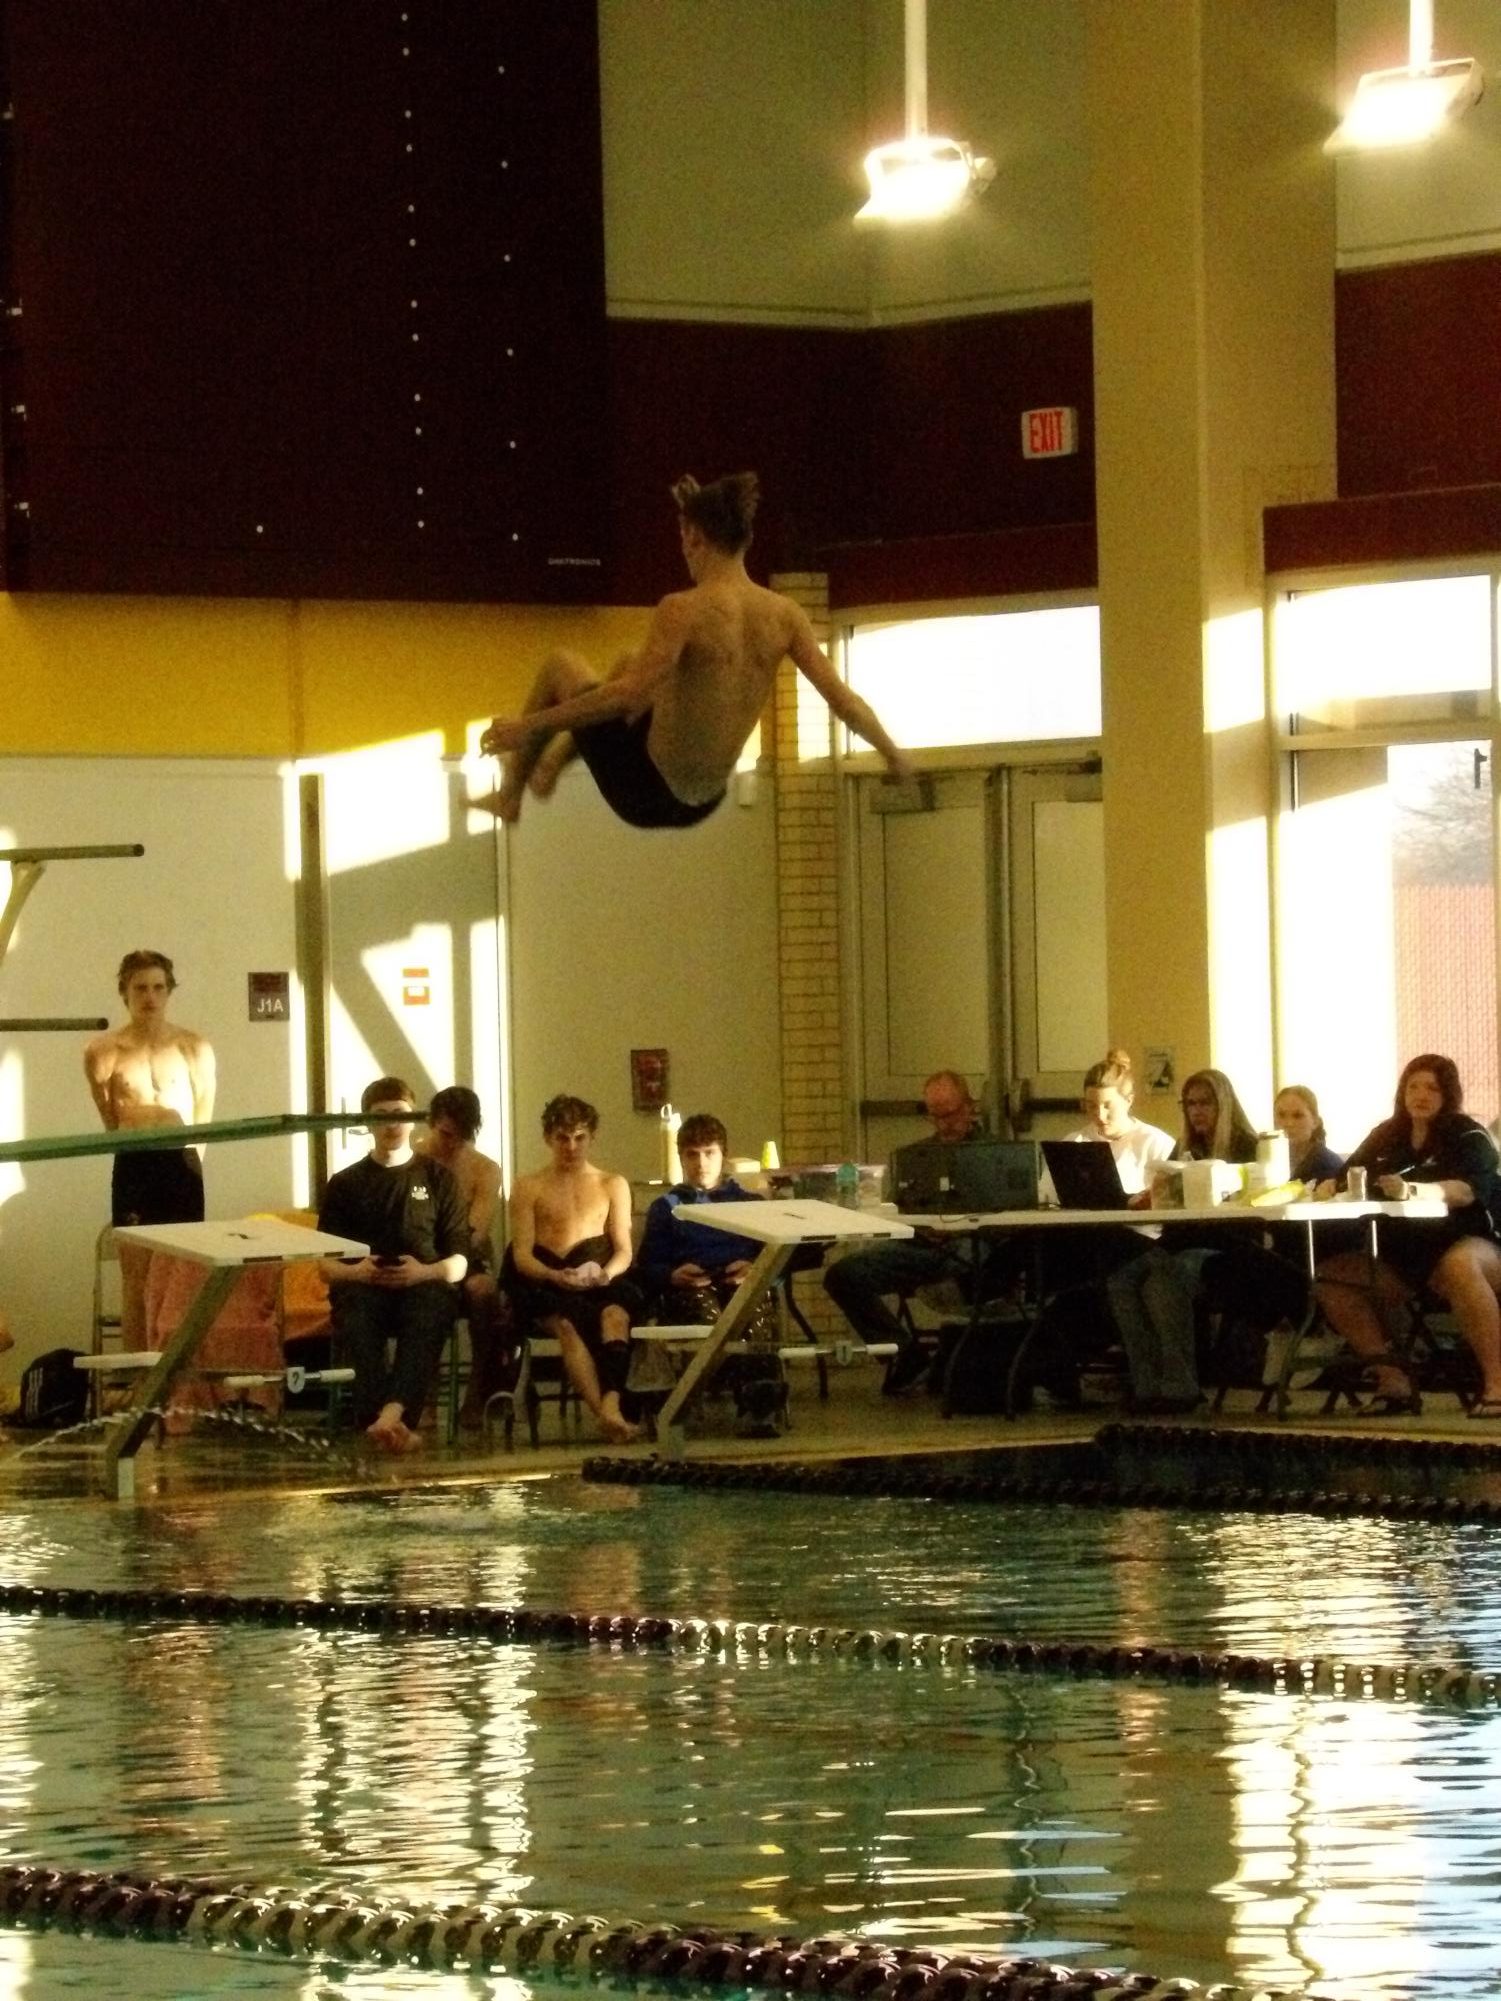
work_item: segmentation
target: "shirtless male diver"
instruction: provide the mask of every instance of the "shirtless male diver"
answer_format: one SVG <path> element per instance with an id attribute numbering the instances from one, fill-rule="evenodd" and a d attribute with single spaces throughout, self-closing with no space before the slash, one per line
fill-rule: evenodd
<path id="1" fill-rule="evenodd" d="M 631 1195 L 624 1177 L 595 1167 L 587 1157 L 599 1121 L 595 1107 L 574 1096 L 558 1095 L 544 1107 L 541 1124 L 551 1163 L 539 1172 L 518 1178 L 512 1191 L 510 1245 L 505 1276 L 521 1331 L 542 1330 L 558 1339 L 567 1375 L 611 1442 L 625 1442 L 639 1435 L 640 1427 L 626 1420 L 620 1405 L 630 1359 L 630 1326 L 645 1304 L 636 1288 L 623 1277 L 632 1262 Z"/>
<path id="2" fill-rule="evenodd" d="M 561 651 L 544 663 L 520 717 L 494 719 L 480 741 L 482 752 L 507 755 L 499 789 L 479 802 L 507 822 L 518 818 L 526 788 L 545 798 L 571 755 L 582 756 L 607 804 L 628 824 L 646 828 L 689 827 L 705 819 L 722 802 L 737 759 L 768 702 L 779 662 L 789 655 L 838 718 L 879 751 L 893 777 L 908 777 L 912 766 L 871 709 L 832 669 L 803 610 L 788 598 L 755 584 L 744 569 L 759 493 L 755 474 L 741 472 L 702 486 L 689 476 L 674 485 L 682 550 L 693 585 L 660 600 L 641 650 L 622 659 L 603 683 L 579 655 Z"/>
<path id="3" fill-rule="evenodd" d="M 437 1091 L 430 1101 L 426 1135 L 414 1141 L 414 1151 L 442 1163 L 457 1182 L 471 1232 L 466 1272 L 462 1285 L 471 1346 L 471 1366 L 465 1396 L 457 1418 L 462 1429 L 479 1428 L 488 1397 L 501 1387 L 507 1359 L 506 1307 L 497 1288 L 492 1232 L 502 1188 L 501 1165 L 478 1149 L 474 1141 L 483 1122 L 480 1100 L 470 1087 L 453 1085 Z"/>
<path id="4" fill-rule="evenodd" d="M 170 1022 L 167 1011 L 176 982 L 172 959 L 157 951 L 137 950 L 124 955 L 117 973 L 117 989 L 127 1008 L 128 1022 L 93 1038 L 86 1046 L 83 1069 L 104 1127 L 111 1131 L 206 1123 L 212 1118 L 216 1087 L 215 1053 L 206 1037 Z M 122 1153 L 114 1157 L 111 1191 L 111 1222 L 116 1225 L 201 1221 L 205 1214 L 201 1149 L 184 1148 Z M 122 1245 L 122 1333 L 127 1350 L 144 1346 L 144 1284 L 149 1252 Z"/>

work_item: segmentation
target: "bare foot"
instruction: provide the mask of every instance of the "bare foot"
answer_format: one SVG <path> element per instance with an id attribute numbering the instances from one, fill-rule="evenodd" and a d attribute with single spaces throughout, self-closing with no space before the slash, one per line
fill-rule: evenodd
<path id="1" fill-rule="evenodd" d="M 570 733 L 563 731 L 555 736 L 533 770 L 528 782 L 532 794 L 540 799 L 550 797 L 554 791 L 562 772 L 578 753 Z"/>
<path id="2" fill-rule="evenodd" d="M 366 1436 L 375 1445 L 387 1451 L 401 1450 L 400 1437 L 408 1430 L 401 1417 L 400 1406 L 387 1405 L 366 1429 Z"/>
<path id="3" fill-rule="evenodd" d="M 597 1416 L 600 1427 L 608 1442 L 619 1443 L 631 1442 L 642 1436 L 643 1426 L 627 1421 L 619 1410 L 618 1402 L 608 1398 Z"/>
<path id="4" fill-rule="evenodd" d="M 487 794 L 468 800 L 467 804 L 474 810 L 489 811 L 504 823 L 514 823 L 519 817 L 522 802 L 519 794 L 510 794 L 503 786 Z"/>

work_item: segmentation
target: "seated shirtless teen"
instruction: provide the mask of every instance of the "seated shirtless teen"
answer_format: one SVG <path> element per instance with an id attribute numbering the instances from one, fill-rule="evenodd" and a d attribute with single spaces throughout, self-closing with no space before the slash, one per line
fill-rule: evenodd
<path id="1" fill-rule="evenodd" d="M 518 818 L 528 784 L 538 797 L 551 793 L 562 768 L 574 753 L 582 757 L 607 803 L 626 823 L 643 828 L 689 827 L 707 818 L 723 799 L 736 762 L 770 698 L 777 667 L 789 655 L 835 715 L 880 752 L 893 776 L 908 776 L 911 767 L 868 705 L 841 680 L 819 647 L 807 615 L 794 601 L 753 583 L 744 566 L 759 494 L 756 475 L 742 472 L 701 487 L 689 476 L 674 485 L 682 550 L 693 586 L 660 600 L 641 650 L 622 659 L 603 683 L 580 656 L 561 652 L 544 663 L 519 718 L 496 718 L 480 740 L 486 754 L 508 753 L 499 790 L 479 802 L 508 822 Z"/>
<path id="2" fill-rule="evenodd" d="M 543 1108 L 542 1131 L 551 1159 L 547 1168 L 516 1180 L 511 1203 L 511 1239 L 505 1273 L 520 1331 L 542 1331 L 558 1339 L 568 1377 L 610 1441 L 624 1442 L 638 1436 L 639 1427 L 625 1420 L 620 1403 L 629 1365 L 631 1322 L 641 1312 L 641 1295 L 624 1277 L 632 1258 L 630 1194 L 625 1178 L 594 1166 L 587 1157 L 599 1122 L 596 1108 L 575 1096 L 557 1095 Z"/>

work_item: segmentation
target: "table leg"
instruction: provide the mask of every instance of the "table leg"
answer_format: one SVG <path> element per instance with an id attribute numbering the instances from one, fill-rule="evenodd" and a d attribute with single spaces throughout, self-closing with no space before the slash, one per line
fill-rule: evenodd
<path id="1" fill-rule="evenodd" d="M 768 1243 L 762 1248 L 743 1282 L 720 1312 L 707 1339 L 698 1348 L 658 1416 L 658 1439 L 667 1458 L 681 1458 L 684 1440 L 679 1416 L 717 1361 L 728 1342 L 737 1337 L 753 1315 L 761 1299 L 781 1275 L 800 1244 Z"/>
<path id="2" fill-rule="evenodd" d="M 242 1266 L 221 1266 L 208 1269 L 204 1283 L 155 1365 L 138 1381 L 104 1448 L 103 1473 L 105 1492 L 112 1497 L 123 1498 L 133 1491 L 134 1458 L 152 1427 L 154 1408 L 191 1361 L 238 1281 Z"/>

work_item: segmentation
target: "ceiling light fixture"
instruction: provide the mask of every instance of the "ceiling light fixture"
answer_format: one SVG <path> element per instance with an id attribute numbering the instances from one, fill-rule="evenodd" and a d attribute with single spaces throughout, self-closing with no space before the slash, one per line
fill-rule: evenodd
<path id="1" fill-rule="evenodd" d="M 1325 151 L 1332 154 L 1361 150 L 1386 149 L 1425 142 L 1479 99 L 1484 87 L 1484 72 L 1473 58 L 1433 61 L 1433 0 L 1410 0 L 1409 60 L 1406 66 L 1362 74 L 1345 118 L 1325 143 Z"/>
<path id="2" fill-rule="evenodd" d="M 967 144 L 927 132 L 926 0 L 905 0 L 905 136 L 872 149 L 863 161 L 872 192 L 856 216 L 856 221 L 911 222 L 937 220 L 952 214 L 972 191 L 986 186 L 994 175 L 994 161 L 974 154 Z"/>

